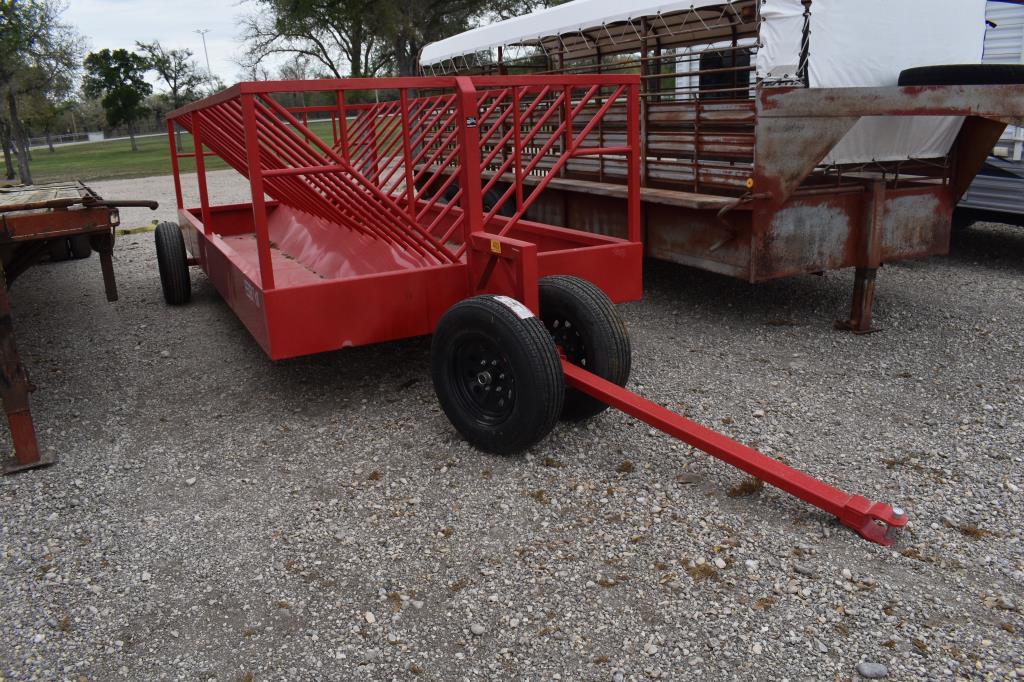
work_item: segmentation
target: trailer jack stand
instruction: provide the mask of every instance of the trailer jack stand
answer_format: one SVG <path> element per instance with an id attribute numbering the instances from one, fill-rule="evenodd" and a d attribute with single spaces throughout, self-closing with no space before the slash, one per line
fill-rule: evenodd
<path id="1" fill-rule="evenodd" d="M 872 325 L 872 318 L 877 272 L 877 268 L 863 268 L 857 267 L 855 274 L 855 279 L 850 318 L 846 320 L 838 320 L 834 326 L 839 330 L 850 331 L 858 335 L 871 334 L 882 330 Z"/>
<path id="2" fill-rule="evenodd" d="M 790 494 L 833 515 L 844 525 L 852 529 L 865 539 L 883 546 L 891 546 L 896 532 L 906 525 L 908 518 L 904 510 L 879 502 L 873 502 L 859 495 L 851 495 L 662 407 L 562 359 L 562 367 L 568 385 L 611 406 Z"/>
<path id="3" fill-rule="evenodd" d="M 13 322 L 4 269 L 0 265 L 0 395 L 9 424 L 14 455 L 13 460 L 0 463 L 0 474 L 9 474 L 33 468 L 48 466 L 56 461 L 55 454 L 39 452 L 35 431 L 29 405 L 29 394 L 32 389 L 27 372 L 20 360 L 14 336 Z"/>

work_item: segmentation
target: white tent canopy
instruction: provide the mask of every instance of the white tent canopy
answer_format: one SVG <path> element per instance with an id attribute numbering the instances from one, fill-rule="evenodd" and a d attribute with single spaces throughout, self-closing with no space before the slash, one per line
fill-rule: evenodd
<path id="1" fill-rule="evenodd" d="M 504 21 L 480 27 L 428 45 L 423 50 L 419 61 L 424 67 L 472 54 L 491 51 L 499 47 L 539 42 L 544 38 L 573 34 L 605 25 L 665 14 L 727 4 L 721 0 L 687 0 L 683 1 L 645 0 L 634 2 L 619 0 L 576 0 L 567 3 Z"/>
<path id="2" fill-rule="evenodd" d="M 809 21 L 808 84 L 811 88 L 895 86 L 902 70 L 917 66 L 976 63 L 981 61 L 985 32 L 985 0 L 813 0 L 808 17 L 802 0 L 757 0 L 759 24 L 744 23 L 757 31 L 754 59 L 757 79 L 766 85 L 793 83 L 801 57 L 805 23 Z M 638 30 L 644 20 L 670 48 L 677 26 L 703 26 L 699 41 L 709 44 L 730 40 L 733 21 L 753 6 L 753 0 L 638 0 L 576 0 L 561 5 L 465 32 L 427 46 L 421 56 L 421 66 L 430 67 L 460 60 L 468 67 L 472 57 L 504 47 L 523 45 L 553 48 L 571 59 L 593 51 L 593 45 L 604 43 L 620 51 L 633 50 L 640 44 Z M 947 153 L 963 121 L 956 117 L 880 117 L 862 120 L 828 156 L 828 163 L 854 163 L 940 157 Z"/>

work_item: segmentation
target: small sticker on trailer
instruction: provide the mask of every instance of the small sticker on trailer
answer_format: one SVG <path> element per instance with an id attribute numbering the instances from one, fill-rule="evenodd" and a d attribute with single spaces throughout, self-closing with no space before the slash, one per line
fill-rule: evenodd
<path id="1" fill-rule="evenodd" d="M 501 295 L 497 295 L 493 298 L 508 307 L 521 319 L 527 319 L 534 316 L 531 310 L 520 302 L 513 298 Z"/>
<path id="2" fill-rule="evenodd" d="M 257 308 L 261 308 L 261 295 L 259 290 L 248 280 L 244 280 L 244 290 L 247 297 Z"/>

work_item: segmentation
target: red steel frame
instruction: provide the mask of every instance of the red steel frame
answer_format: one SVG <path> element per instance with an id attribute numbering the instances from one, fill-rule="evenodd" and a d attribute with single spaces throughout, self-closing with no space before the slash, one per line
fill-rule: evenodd
<path id="1" fill-rule="evenodd" d="M 596 283 L 615 301 L 637 300 L 641 284 L 638 76 L 562 75 L 556 76 L 359 79 L 300 82 L 244 83 L 171 113 L 168 124 L 179 219 L 190 253 L 271 358 L 276 359 L 430 333 L 449 306 L 479 292 L 510 295 L 538 313 L 537 280 L 548 274 L 574 274 Z M 661 407 L 563 360 L 566 383 L 828 512 L 873 543 L 892 544 L 892 532 L 908 522 L 902 510 L 841 491 Z M 571 157 L 585 156 L 615 156 L 627 165 L 627 240 L 526 221 L 524 214 Z M 211 206 L 203 158 L 213 153 L 250 179 L 253 197 L 250 204 Z M 624 145 L 584 144 L 614 106 L 625 112 L 629 132 Z M 271 93 L 333 91 L 336 105 L 285 109 Z M 200 207 L 184 208 L 178 160 L 181 156 L 195 157 Z M 398 90 L 397 99 L 369 105 L 347 103 L 346 92 Z M 310 112 L 330 115 L 333 144 L 325 143 L 307 126 Z M 176 123 L 193 133 L 194 153 L 177 154 L 174 139 Z M 503 173 L 515 179 L 488 207 L 484 200 Z M 589 104 L 585 124 L 577 131 L 572 123 Z M 500 173 L 485 175 L 484 170 L 501 158 Z M 363 271 L 350 271 L 354 259 L 363 261 Z M 522 188 L 527 175 L 533 180 L 529 193 Z"/>

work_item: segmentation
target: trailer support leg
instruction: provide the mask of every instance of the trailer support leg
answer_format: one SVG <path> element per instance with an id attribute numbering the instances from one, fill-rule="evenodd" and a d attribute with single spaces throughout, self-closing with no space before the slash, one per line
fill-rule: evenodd
<path id="1" fill-rule="evenodd" d="M 856 334 L 867 334 L 880 330 L 872 327 L 872 316 L 876 282 L 877 268 L 866 268 L 856 267 L 850 319 L 842 326 Z"/>
<path id="2" fill-rule="evenodd" d="M 93 239 L 92 244 L 93 248 L 98 252 L 104 284 L 106 297 L 109 302 L 114 302 L 118 300 L 118 293 L 112 260 L 113 244 L 113 237 L 108 234 L 100 235 Z"/>
<path id="3" fill-rule="evenodd" d="M 842 523 L 869 541 L 885 546 L 892 545 L 895 531 L 907 524 L 905 511 L 880 502 L 873 502 L 859 495 L 851 495 L 662 407 L 562 359 L 562 366 L 568 385 L 672 436 L 833 515 Z"/>
<path id="4" fill-rule="evenodd" d="M 848 330 L 856 334 L 868 334 L 880 330 L 872 326 L 872 316 L 877 272 L 881 264 L 881 238 L 884 227 L 885 201 L 886 190 L 884 180 L 876 180 L 871 185 L 865 208 L 866 216 L 862 227 L 859 263 L 856 268 L 850 318 L 836 323 L 837 328 Z"/>
<path id="5" fill-rule="evenodd" d="M 2 473 L 7 474 L 27 469 L 54 464 L 56 456 L 40 456 L 36 435 L 29 407 L 29 393 L 31 389 L 27 373 L 20 360 L 15 342 L 12 315 L 6 280 L 6 274 L 0 265 L 0 396 L 8 419 L 14 451 L 14 461 L 3 464 Z"/>

